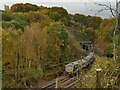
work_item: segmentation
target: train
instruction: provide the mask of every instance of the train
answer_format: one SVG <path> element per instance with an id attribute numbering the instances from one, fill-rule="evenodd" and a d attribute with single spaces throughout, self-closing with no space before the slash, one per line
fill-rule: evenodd
<path id="1" fill-rule="evenodd" d="M 66 74 L 70 76 L 71 78 L 71 76 L 75 76 L 76 74 L 80 74 L 82 70 L 86 68 L 91 65 L 94 61 L 95 60 L 94 55 L 93 51 L 92 53 L 91 51 L 88 56 L 84 57 L 82 57 L 78 60 L 74 62 L 69 63 L 66 65 L 65 66 L 65 70 Z"/>

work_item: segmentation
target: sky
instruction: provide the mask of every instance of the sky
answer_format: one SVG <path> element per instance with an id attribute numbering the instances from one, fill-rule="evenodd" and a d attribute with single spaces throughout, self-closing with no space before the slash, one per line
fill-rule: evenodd
<path id="1" fill-rule="evenodd" d="M 73 14 L 77 13 L 81 14 L 94 16 L 98 11 L 99 10 L 103 8 L 104 7 L 101 7 L 95 4 L 95 2 L 98 3 L 103 3 L 108 4 L 109 1 L 111 3 L 113 8 L 115 7 L 115 0 L 49 0 L 49 3 L 48 0 L 9 0 L 5 1 L 7 0 L 2 0 L 1 2 L 0 0 L 0 5 L 1 3 L 0 8 L 2 10 L 4 10 L 4 5 L 8 5 L 10 8 L 13 4 L 18 3 L 30 3 L 35 4 L 39 6 L 42 5 L 42 6 L 53 7 L 53 6 L 62 7 L 66 9 L 69 13 Z M 103 18 L 109 18 L 113 16 L 111 15 L 110 11 L 104 11 L 102 12 L 97 14 L 97 16 L 99 16 Z"/>

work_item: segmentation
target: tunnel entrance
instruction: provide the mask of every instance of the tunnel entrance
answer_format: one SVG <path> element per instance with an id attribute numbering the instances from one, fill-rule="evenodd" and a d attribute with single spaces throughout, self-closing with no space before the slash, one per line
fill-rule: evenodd
<path id="1" fill-rule="evenodd" d="M 92 44 L 92 42 L 90 41 L 80 41 L 80 44 L 81 48 L 87 51 L 91 51 L 93 47 Z"/>

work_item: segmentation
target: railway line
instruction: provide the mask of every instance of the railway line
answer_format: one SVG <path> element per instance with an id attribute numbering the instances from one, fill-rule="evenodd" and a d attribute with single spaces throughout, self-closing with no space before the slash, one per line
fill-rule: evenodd
<path id="1" fill-rule="evenodd" d="M 56 84 L 55 80 L 51 82 L 48 82 L 50 83 L 40 88 L 55 88 L 55 84 Z"/>
<path id="2" fill-rule="evenodd" d="M 79 60 L 66 65 L 66 66 L 65 70 L 67 75 L 64 74 L 60 77 L 55 79 L 48 84 L 42 87 L 43 88 L 69 88 L 73 87 L 76 83 L 80 82 L 80 77 L 82 77 L 82 74 L 87 72 L 86 71 L 89 67 L 90 69 L 90 67 L 94 61 L 94 53 L 90 52 L 91 53 L 87 56 L 86 56 L 84 60 L 82 59 L 84 61 Z M 83 62 L 82 64 L 80 63 Z M 82 66 L 79 66 L 80 65 Z"/>
<path id="3" fill-rule="evenodd" d="M 76 76 L 75 76 L 71 78 L 68 76 L 63 75 L 63 76 L 57 78 L 58 80 L 58 87 L 57 88 L 75 88 L 76 86 L 75 87 L 76 83 L 80 82 L 78 83 L 82 82 L 80 80 L 81 77 L 82 79 L 82 75 L 86 73 L 86 70 L 85 70 L 80 73 L 82 74 L 79 74 L 79 78 Z M 56 82 L 55 78 L 53 81 L 49 82 L 50 83 L 42 87 L 43 88 L 56 88 Z"/>
<path id="4" fill-rule="evenodd" d="M 71 85 L 72 83 L 78 81 L 74 78 L 76 77 L 71 78 L 67 77 L 62 77 L 64 78 L 57 78 L 58 80 L 58 88 L 66 88 L 71 87 Z M 53 81 L 55 82 L 52 82 L 49 84 L 41 88 L 56 88 L 56 80 Z"/>

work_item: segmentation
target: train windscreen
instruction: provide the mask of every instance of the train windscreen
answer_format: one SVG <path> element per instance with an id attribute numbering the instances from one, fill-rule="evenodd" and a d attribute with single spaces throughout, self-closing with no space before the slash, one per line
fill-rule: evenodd
<path id="1" fill-rule="evenodd" d="M 68 65 L 67 67 L 66 65 L 66 70 L 72 70 L 73 68 L 73 66 L 72 65 Z"/>

